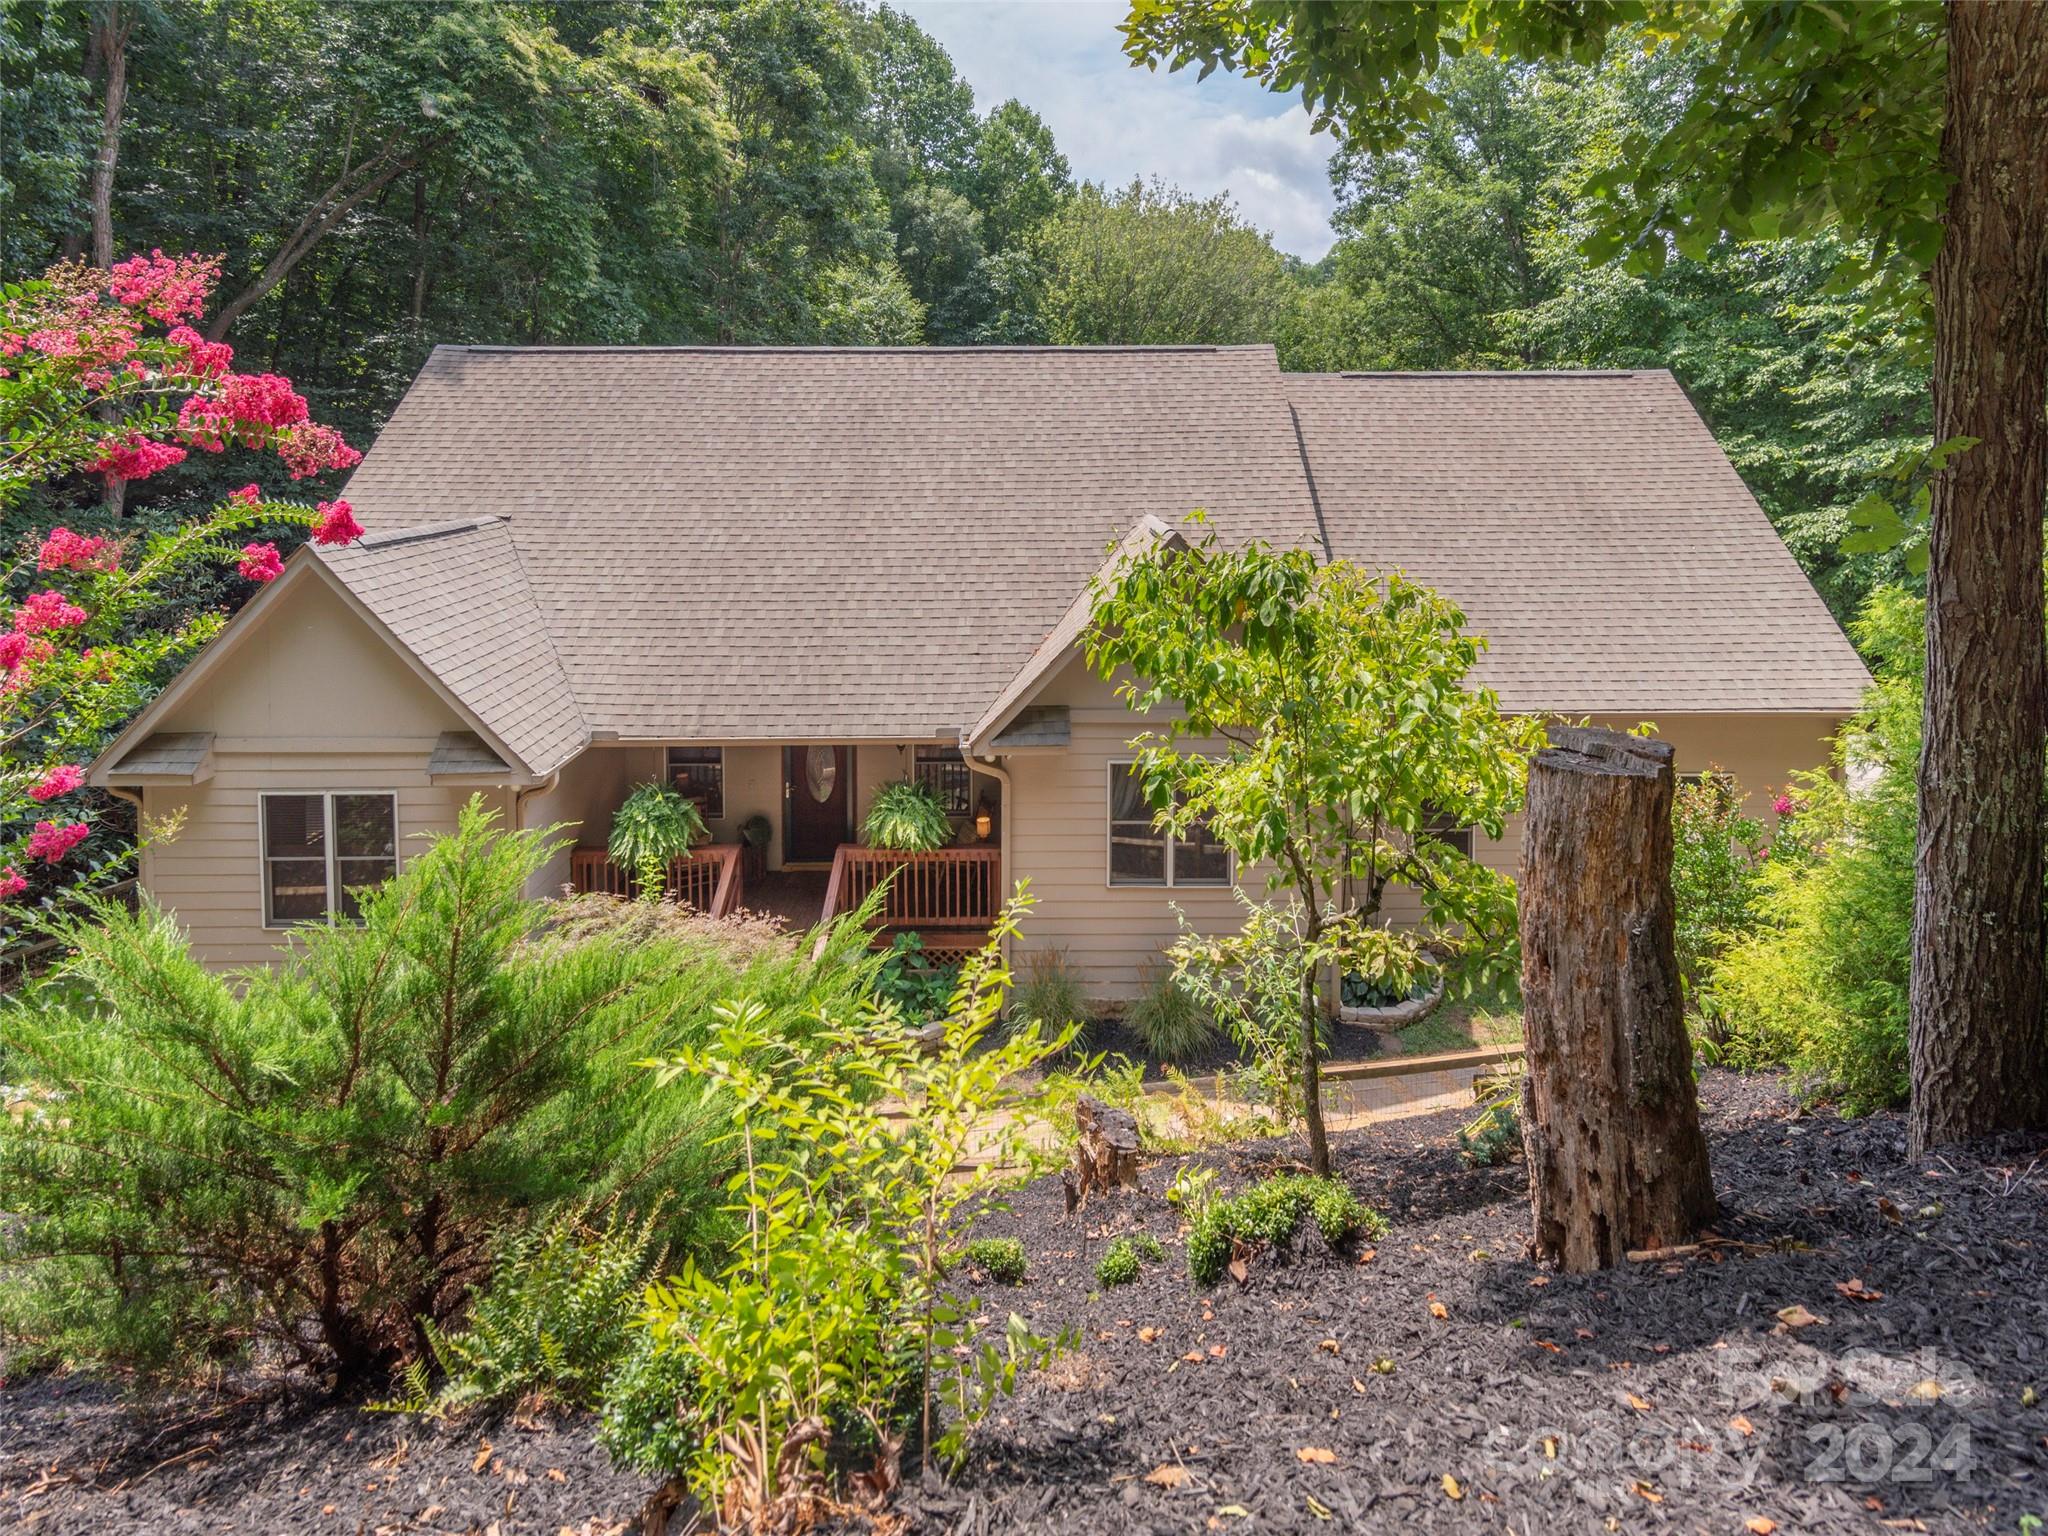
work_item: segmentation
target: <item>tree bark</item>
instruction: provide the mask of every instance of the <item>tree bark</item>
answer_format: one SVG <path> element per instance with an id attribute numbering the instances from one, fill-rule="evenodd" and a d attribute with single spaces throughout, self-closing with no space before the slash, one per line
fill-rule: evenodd
<path id="1" fill-rule="evenodd" d="M 1091 1196 L 1109 1194 L 1118 1189 L 1138 1187 L 1141 1140 L 1137 1120 L 1128 1112 L 1107 1105 L 1087 1094 L 1075 1101 L 1074 1112 L 1077 1136 L 1069 1182 L 1069 1209 L 1083 1209 Z"/>
<path id="2" fill-rule="evenodd" d="M 1915 1151 L 2005 1128 L 2039 1126 L 2048 1118 L 2048 1036 L 2044 1036 L 2043 758 L 2048 719 L 2048 655 L 2044 655 L 2042 518 L 2048 479 L 2048 175 L 2048 9 L 2032 4 L 1956 0 L 1947 9 L 1948 52 L 1943 160 L 1952 180 L 1942 245 L 1933 270 L 1935 441 L 1967 436 L 1979 442 L 1934 476 L 1928 585 L 1927 657 L 1910 1003 L 1911 1145 Z"/>
<path id="3" fill-rule="evenodd" d="M 1320 1041 L 1321 1011 L 1318 967 L 1306 966 L 1301 988 L 1302 1072 L 1303 1113 L 1309 1146 L 1309 1162 L 1313 1173 L 1320 1177 L 1328 1177 L 1332 1169 L 1320 1087 Z M 1308 941 L 1312 952 L 1321 936 L 1320 925 L 1312 911 L 1308 920 Z M 1307 887 L 1310 902 L 1315 899 L 1315 888 L 1312 884 Z"/>
<path id="4" fill-rule="evenodd" d="M 91 222 L 91 252 L 93 264 L 104 271 L 114 260 L 111 204 L 127 95 L 127 46 L 135 20 L 120 0 L 111 0 L 92 9 L 88 49 L 104 79 L 101 140 L 89 173 L 88 192 Z"/>
<path id="5" fill-rule="evenodd" d="M 1527 1064 L 1522 1105 L 1536 1254 L 1577 1273 L 1615 1265 L 1632 1249 L 1654 1249 L 1691 1237 L 1716 1211 L 1692 1074 L 1674 946 L 1672 748 L 1607 730 L 1555 727 L 1530 769 L 1520 901 Z"/>

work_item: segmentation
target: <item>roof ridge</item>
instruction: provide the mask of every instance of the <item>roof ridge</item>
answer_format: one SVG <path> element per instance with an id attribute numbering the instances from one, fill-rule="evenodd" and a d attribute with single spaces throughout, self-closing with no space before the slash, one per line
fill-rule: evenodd
<path id="1" fill-rule="evenodd" d="M 696 353 L 727 356 L 790 355 L 863 356 L 867 355 L 972 356 L 1007 354 L 1086 355 L 1257 352 L 1275 350 L 1272 342 L 1231 344 L 1027 344 L 971 345 L 807 345 L 678 343 L 674 344 L 552 344 L 530 345 L 441 343 L 433 349 L 437 352 L 508 354 L 618 353 Z"/>
<path id="2" fill-rule="evenodd" d="M 1454 370 L 1348 370 L 1336 373 L 1289 374 L 1288 377 L 1363 379 L 1493 379 L 1500 380 L 1632 378 L 1670 371 L 1662 368 L 1635 369 L 1488 369 Z"/>
<path id="3" fill-rule="evenodd" d="M 381 549 L 476 531 L 498 524 L 504 524 L 509 521 L 501 515 L 495 514 L 437 524 L 419 525 L 378 533 L 365 534 L 356 541 L 356 547 L 364 549 Z"/>

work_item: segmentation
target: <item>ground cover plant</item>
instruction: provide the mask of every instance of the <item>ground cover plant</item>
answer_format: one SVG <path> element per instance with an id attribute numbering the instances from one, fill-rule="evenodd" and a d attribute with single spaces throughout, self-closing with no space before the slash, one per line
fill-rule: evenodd
<path id="1" fill-rule="evenodd" d="M 1095 1269 L 1095 1279 L 1102 1288 L 1109 1289 L 1134 1283 L 1139 1277 L 1146 1262 L 1159 1263 L 1165 1260 L 1165 1251 L 1157 1239 L 1148 1233 L 1141 1232 L 1115 1238 L 1104 1252 Z"/>
<path id="2" fill-rule="evenodd" d="M 1222 1278 L 1239 1247 L 1282 1253 L 1302 1221 L 1310 1220 L 1326 1245 L 1333 1249 L 1359 1235 L 1380 1236 L 1387 1230 L 1384 1217 L 1364 1206 L 1346 1186 L 1328 1178 L 1298 1174 L 1280 1174 L 1264 1180 L 1238 1196 L 1211 1202 L 1191 1225 L 1187 1240 L 1189 1272 L 1196 1285 L 1211 1286 Z"/>
<path id="3" fill-rule="evenodd" d="M 731 1154 L 718 1143 L 730 1113 L 707 1083 L 657 1086 L 634 1062 L 704 1037 L 731 986 L 753 988 L 763 1036 L 793 1040 L 815 1030 L 818 1010 L 865 995 L 870 967 L 860 933 L 844 930 L 815 966 L 772 952 L 737 967 L 680 940 L 551 930 L 551 907 L 521 894 L 561 841 L 540 832 L 504 833 L 474 800 L 454 832 L 409 859 L 382 889 L 361 892 L 362 924 L 310 925 L 281 965 L 228 978 L 204 970 L 171 920 L 147 904 L 134 914 L 104 902 L 56 923 L 71 992 L 15 1001 L 0 1015 L 0 1039 L 34 1092 L 25 1112 L 0 1119 L 0 1208 L 9 1211 L 0 1312 L 10 1339 L 48 1355 L 181 1376 L 247 1359 L 308 1366 L 348 1382 L 373 1382 L 402 1358 L 420 1359 L 490 1273 L 506 1234 L 560 1204 L 659 1211 L 658 1236 L 678 1254 L 719 1248 L 730 1234 L 718 1194 Z"/>
<path id="4" fill-rule="evenodd" d="M 1021 1242 L 1013 1238 L 982 1238 L 969 1241 L 962 1251 L 963 1259 L 990 1279 L 1005 1284 L 1020 1284 L 1027 1274 L 1028 1261 Z"/>

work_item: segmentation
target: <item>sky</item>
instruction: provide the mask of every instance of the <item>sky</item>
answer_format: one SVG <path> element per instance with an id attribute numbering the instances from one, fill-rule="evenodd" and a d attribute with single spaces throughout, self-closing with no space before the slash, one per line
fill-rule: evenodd
<path id="1" fill-rule="evenodd" d="M 1313 262 L 1335 241 L 1328 221 L 1334 205 L 1326 171 L 1333 137 L 1311 134 L 1309 116 L 1296 100 L 1219 70 L 1198 85 L 1195 67 L 1174 73 L 1133 68 L 1120 49 L 1125 4 L 1078 0 L 894 0 L 946 49 L 984 112 L 1013 96 L 1038 112 L 1050 125 L 1077 178 L 1119 186 L 1138 176 L 1157 176 L 1201 197 L 1228 191 L 1246 220 L 1269 233 L 1281 250 Z"/>

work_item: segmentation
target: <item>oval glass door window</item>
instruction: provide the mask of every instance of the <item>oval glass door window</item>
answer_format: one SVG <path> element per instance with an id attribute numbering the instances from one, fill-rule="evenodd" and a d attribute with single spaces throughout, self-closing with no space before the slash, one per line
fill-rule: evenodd
<path id="1" fill-rule="evenodd" d="M 837 750 L 828 746 L 812 746 L 807 749 L 805 777 L 807 789 L 815 801 L 822 803 L 829 801 L 835 789 L 837 772 Z"/>

